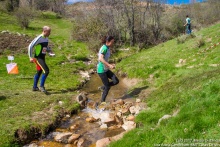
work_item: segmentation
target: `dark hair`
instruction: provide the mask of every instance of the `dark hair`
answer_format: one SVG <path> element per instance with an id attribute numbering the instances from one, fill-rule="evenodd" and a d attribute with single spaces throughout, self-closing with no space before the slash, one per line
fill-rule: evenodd
<path id="1" fill-rule="evenodd" d="M 104 36 L 101 40 L 101 41 L 104 45 L 106 42 L 109 42 L 115 38 L 112 36 Z"/>
<path id="2" fill-rule="evenodd" d="M 186 17 L 189 17 L 187 14 Z"/>

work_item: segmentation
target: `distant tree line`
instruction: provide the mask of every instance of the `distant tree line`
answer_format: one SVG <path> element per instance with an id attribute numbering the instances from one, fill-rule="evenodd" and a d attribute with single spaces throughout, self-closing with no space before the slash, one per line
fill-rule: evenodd
<path id="1" fill-rule="evenodd" d="M 76 9 L 73 8 L 74 15 L 73 38 L 77 40 L 89 42 L 89 47 L 94 50 L 98 49 L 99 42 L 99 38 L 103 35 L 112 35 L 116 37 L 117 43 L 118 45 L 122 45 L 137 46 L 141 49 L 173 38 L 185 32 L 184 24 L 186 15 L 190 15 L 192 22 L 192 28 L 193 30 L 201 28 L 203 26 L 211 24 L 220 20 L 220 0 L 209 0 L 204 3 L 196 3 L 188 5 L 172 6 L 164 4 L 164 0 L 118 0 L 97 0 L 91 4 L 86 7 L 82 7 L 82 10 L 79 9 L 78 4 L 76 4 Z"/>
<path id="2" fill-rule="evenodd" d="M 72 39 L 80 41 L 84 41 L 88 43 L 90 49 L 97 50 L 100 42 L 99 39 L 104 35 L 113 35 L 116 39 L 116 45 L 121 46 L 121 45 L 130 46 L 136 46 L 140 49 L 171 39 L 185 32 L 184 24 L 186 15 L 190 15 L 192 22 L 192 29 L 195 30 L 207 25 L 211 24 L 220 20 L 220 0 L 208 0 L 203 3 L 195 3 L 188 5 L 175 5 L 173 6 L 164 4 L 166 0 L 96 0 L 91 3 L 78 3 L 71 5 L 66 5 L 67 0 L 0 0 L 0 7 L 5 8 L 9 12 L 13 12 L 17 18 L 19 25 L 24 28 L 28 28 L 29 23 L 35 16 L 33 11 L 53 11 L 58 15 L 64 17 L 71 17 L 73 24 Z"/>
<path id="3" fill-rule="evenodd" d="M 59 14 L 64 14 L 65 12 L 65 5 L 67 1 L 68 0 L 0 0 L 2 6 L 3 5 L 4 5 L 7 11 L 10 12 L 14 11 L 20 7 L 28 7 L 32 8 L 36 10 L 49 10 Z"/>

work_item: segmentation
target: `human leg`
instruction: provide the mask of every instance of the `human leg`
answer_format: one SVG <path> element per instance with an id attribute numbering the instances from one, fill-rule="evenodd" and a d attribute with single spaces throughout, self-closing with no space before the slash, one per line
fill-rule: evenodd
<path id="1" fill-rule="evenodd" d="M 41 86 L 42 91 L 45 91 L 44 86 L 46 79 L 49 73 L 49 69 L 47 65 L 48 64 L 46 64 L 44 59 L 38 59 L 37 62 L 38 64 L 41 68 L 43 73 L 41 79 L 40 88 Z"/>
<path id="2" fill-rule="evenodd" d="M 112 80 L 113 81 L 109 82 L 109 85 L 112 86 L 117 85 L 119 82 L 119 80 L 115 74 L 110 70 L 109 69 L 106 73 L 108 78 Z"/>
<path id="3" fill-rule="evenodd" d="M 98 74 L 101 79 L 103 84 L 104 84 L 104 89 L 102 93 L 101 103 L 102 102 L 104 102 L 110 89 L 109 81 L 106 73 L 100 73 Z"/>
<path id="4" fill-rule="evenodd" d="M 37 85 L 38 85 L 38 82 L 40 77 L 42 73 L 42 69 L 40 67 L 37 63 L 38 62 L 34 62 L 36 63 L 36 69 L 37 71 L 35 75 L 34 76 L 34 80 L 33 91 L 38 91 L 39 89 Z"/>

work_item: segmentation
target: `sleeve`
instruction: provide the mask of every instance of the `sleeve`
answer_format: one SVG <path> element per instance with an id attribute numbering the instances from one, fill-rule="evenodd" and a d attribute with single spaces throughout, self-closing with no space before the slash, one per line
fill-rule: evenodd
<path id="1" fill-rule="evenodd" d="M 103 46 L 100 51 L 101 54 L 105 55 L 107 52 L 107 47 L 105 46 Z"/>
<path id="2" fill-rule="evenodd" d="M 38 44 L 41 37 L 41 35 L 37 37 L 29 44 L 28 48 L 28 52 L 29 58 L 32 58 L 34 56 L 32 55 L 34 46 Z"/>

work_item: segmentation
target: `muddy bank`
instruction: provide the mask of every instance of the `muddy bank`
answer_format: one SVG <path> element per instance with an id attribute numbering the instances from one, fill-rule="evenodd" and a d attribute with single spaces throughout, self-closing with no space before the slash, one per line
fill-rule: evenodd
<path id="1" fill-rule="evenodd" d="M 10 53 L 27 53 L 27 48 L 29 44 L 32 40 L 34 38 L 31 38 L 31 37 L 24 34 L 16 33 L 12 33 L 7 31 L 3 31 L 1 32 L 0 33 L 0 54 L 4 53 L 7 49 L 8 51 L 9 49 Z"/>

